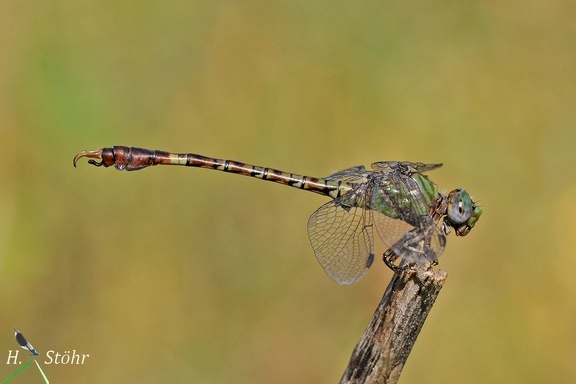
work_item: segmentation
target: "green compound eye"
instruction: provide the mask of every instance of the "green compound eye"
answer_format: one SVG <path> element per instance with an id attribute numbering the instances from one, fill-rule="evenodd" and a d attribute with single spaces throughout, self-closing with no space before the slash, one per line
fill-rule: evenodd
<path id="1" fill-rule="evenodd" d="M 471 216 L 474 205 L 468 193 L 462 189 L 452 191 L 448 205 L 447 212 L 449 220 L 454 224 L 459 225 L 467 222 Z"/>

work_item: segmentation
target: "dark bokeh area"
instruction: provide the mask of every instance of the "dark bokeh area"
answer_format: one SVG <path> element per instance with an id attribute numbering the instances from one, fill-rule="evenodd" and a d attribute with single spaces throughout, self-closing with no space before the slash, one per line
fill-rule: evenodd
<path id="1" fill-rule="evenodd" d="M 0 357 L 17 348 L 11 327 L 19 328 L 46 359 L 47 350 L 90 354 L 84 365 L 42 365 L 52 382 L 113 383 L 333 383 L 339 379 L 392 274 L 378 259 L 362 282 L 345 288 L 331 281 L 316 262 L 306 232 L 307 218 L 326 198 L 262 181 L 199 169 L 159 167 L 131 173 L 93 167 L 82 161 L 75 170 L 71 160 L 78 151 L 116 145 L 137 146 L 227 158 L 319 177 L 347 167 L 385 160 L 442 162 L 445 166 L 428 174 L 444 192 L 464 186 L 484 208 L 484 215 L 467 238 L 451 236 L 439 264 L 449 277 L 421 333 L 401 377 L 400 383 L 568 382 L 573 376 L 576 353 L 576 287 L 573 237 L 576 232 L 576 8 L 571 1 L 377 3 L 276 1 L 239 3 L 224 1 L 8 1 L 0 3 Z M 41 382 L 42 378 L 31 370 L 19 382 Z M 0 377 L 5 380 L 16 366 L 1 364 Z"/>

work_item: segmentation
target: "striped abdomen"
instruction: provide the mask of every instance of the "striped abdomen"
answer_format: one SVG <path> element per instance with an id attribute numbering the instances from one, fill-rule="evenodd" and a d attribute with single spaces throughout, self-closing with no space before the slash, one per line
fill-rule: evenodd
<path id="1" fill-rule="evenodd" d="M 238 161 L 218 159 L 190 153 L 173 153 L 157 150 L 151 150 L 134 147 L 116 146 L 111 148 L 105 148 L 95 151 L 83 151 L 77 154 L 74 160 L 74 166 L 81 157 L 90 157 L 89 163 L 94 165 L 107 167 L 112 166 L 119 170 L 125 170 L 132 171 L 155 165 L 178 165 L 211 169 L 253 177 L 309 191 L 336 198 L 352 189 L 353 184 L 344 182 L 340 180 L 329 180 L 284 172 L 276 169 L 246 164 Z M 99 163 L 93 159 L 101 160 Z"/>

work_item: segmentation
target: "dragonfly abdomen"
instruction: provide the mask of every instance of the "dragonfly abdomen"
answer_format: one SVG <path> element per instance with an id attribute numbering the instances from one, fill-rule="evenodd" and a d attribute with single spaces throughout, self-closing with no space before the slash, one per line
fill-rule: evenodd
<path id="1" fill-rule="evenodd" d="M 272 168 L 253 165 L 232 160 L 219 159 L 191 153 L 175 153 L 158 150 L 151 150 L 137 147 L 115 146 L 93 151 L 83 151 L 77 154 L 74 160 L 74 166 L 80 157 L 90 157 L 89 163 L 98 166 L 108 167 L 113 166 L 119 170 L 133 171 L 156 165 L 176 165 L 212 169 L 261 179 L 324 195 L 335 199 L 352 189 L 353 184 L 338 180 L 329 180 L 289 173 Z M 93 159 L 101 159 L 99 163 Z"/>
<path id="2" fill-rule="evenodd" d="M 267 167 L 263 167 L 244 163 L 232 160 L 221 160 L 193 154 L 186 154 L 186 166 L 211 168 L 225 172 L 248 176 L 272 182 L 287 185 L 296 188 L 309 191 L 336 198 L 350 189 L 340 181 L 332 181 L 319 178 L 290 173 Z"/>

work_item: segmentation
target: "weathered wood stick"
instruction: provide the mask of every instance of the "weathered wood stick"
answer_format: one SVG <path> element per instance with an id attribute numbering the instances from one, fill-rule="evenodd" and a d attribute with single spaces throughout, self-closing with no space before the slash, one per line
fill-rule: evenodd
<path id="1" fill-rule="evenodd" d="M 340 382 L 341 384 L 356 383 L 383 383 L 390 384 L 397 383 L 405 363 L 420 331 L 447 277 L 447 273 L 443 271 L 434 272 L 430 266 L 416 266 L 415 270 L 406 270 L 401 275 L 395 274 L 390 283 L 369 325 L 354 350 L 348 366 Z"/>

